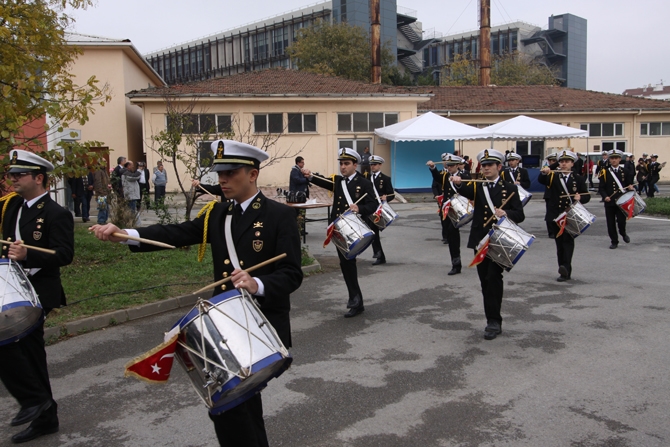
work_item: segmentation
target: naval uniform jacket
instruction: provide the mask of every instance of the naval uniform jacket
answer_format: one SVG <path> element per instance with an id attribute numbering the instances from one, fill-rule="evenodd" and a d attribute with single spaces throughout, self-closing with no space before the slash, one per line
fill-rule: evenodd
<path id="1" fill-rule="evenodd" d="M 507 167 L 501 171 L 500 177 L 505 181 L 515 183 L 517 180 L 523 188 L 527 190 L 531 187 L 531 183 L 527 169 L 521 167 L 517 167 L 513 173 L 513 168 Z"/>
<path id="2" fill-rule="evenodd" d="M 261 280 L 265 289 L 265 296 L 255 296 L 261 310 L 275 329 L 280 338 L 287 348 L 291 346 L 290 323 L 289 317 L 290 305 L 290 294 L 300 287 L 303 277 L 301 266 L 301 249 L 298 229 L 294 210 L 286 205 L 267 199 L 260 191 L 244 212 L 233 225 L 231 229 L 240 265 L 244 270 L 285 252 L 287 257 L 254 271 L 251 275 Z M 234 210 L 232 203 L 217 203 L 213 205 L 207 225 L 206 240 L 211 246 L 215 281 L 228 277 L 234 269 L 227 248 L 224 227 L 225 217 Z M 137 229 L 141 237 L 163 242 L 180 247 L 202 243 L 205 224 L 205 213 L 194 220 L 172 225 L 155 225 Z M 129 247 L 133 252 L 145 252 L 159 250 L 163 248 L 145 244 Z M 214 295 L 233 288 L 229 281 L 216 289 Z"/>
<path id="3" fill-rule="evenodd" d="M 494 214 L 494 210 L 490 210 L 483 188 L 489 188 L 489 193 L 493 206 L 499 208 L 502 202 L 513 193 L 514 193 L 503 209 L 507 214 L 507 218 L 517 224 L 521 223 L 525 218 L 523 207 L 520 200 L 517 187 L 512 183 L 506 182 L 499 178 L 494 187 L 490 188 L 487 183 L 480 183 L 463 181 L 459 189 L 459 193 L 470 200 L 474 200 L 474 207 L 472 225 L 467 247 L 474 249 L 489 231 L 497 220 L 492 218 L 488 225 L 484 227 L 484 223 Z"/>
<path id="4" fill-rule="evenodd" d="M 662 168 L 661 164 L 657 162 L 650 162 L 648 165 L 649 176 L 649 180 L 654 183 L 658 182 L 660 179 L 660 171 Z"/>
<path id="5" fill-rule="evenodd" d="M 435 168 L 430 169 L 431 174 L 433 177 L 434 183 L 440 184 L 440 189 L 438 194 L 433 194 L 438 196 L 443 193 L 445 202 L 449 198 L 453 197 L 459 191 L 452 188 L 450 181 L 451 176 L 447 170 L 448 169 L 438 170 Z M 467 171 L 459 171 L 453 176 L 459 176 L 463 179 L 471 179 L 470 175 Z"/>
<path id="6" fill-rule="evenodd" d="M 547 200 L 548 202 L 547 211 L 545 217 L 545 221 L 552 222 L 572 204 L 572 197 L 560 197 L 567 195 L 562 185 L 561 173 L 550 172 L 549 174 L 540 173 L 537 180 L 541 184 L 546 185 L 548 194 Z M 566 184 L 568 190 L 570 194 L 580 193 L 580 203 L 584 204 L 590 201 L 590 197 L 586 183 L 582 175 L 570 174 Z"/>
<path id="7" fill-rule="evenodd" d="M 21 239 L 28 245 L 55 250 L 57 254 L 49 254 L 34 250 L 28 250 L 27 259 L 20 262 L 25 269 L 39 268 L 40 270 L 28 277 L 38 296 L 43 308 L 48 309 L 56 308 L 66 305 L 66 297 L 61 283 L 60 272 L 60 267 L 71 263 L 74 255 L 74 222 L 71 213 L 59 205 L 46 194 L 29 208 L 23 208 L 19 226 Z M 16 240 L 15 227 L 19 209 L 24 205 L 25 200 L 20 196 L 16 195 L 8 199 L 8 204 L 0 200 L 0 205 L 4 210 L 1 224 L 3 239 L 11 238 L 12 241 Z M 8 246 L 3 244 L 2 257 L 7 258 Z"/>
<path id="8" fill-rule="evenodd" d="M 616 207 L 616 201 L 624 193 L 629 191 L 625 188 L 633 183 L 633 175 L 619 164 L 618 171 L 616 174 L 619 181 L 624 189 L 624 191 L 620 190 L 612 175 L 611 166 L 605 169 L 601 170 L 598 176 L 599 180 L 599 193 L 604 200 L 606 197 L 610 197 L 610 201 L 605 203 L 605 207 Z"/>
<path id="9" fill-rule="evenodd" d="M 372 214 L 376 211 L 378 205 L 372 185 L 373 184 L 361 174 L 357 172 L 353 178 L 348 182 L 347 186 L 352 202 L 356 202 L 360 198 L 367 193 L 367 195 L 358 205 L 360 215 L 366 217 Z M 332 222 L 350 208 L 342 189 L 342 181 L 343 177 L 335 174 L 332 178 L 328 178 L 315 174 L 310 178 L 310 182 L 323 188 L 333 191 L 334 197 L 333 204 L 329 221 Z"/>
<path id="10" fill-rule="evenodd" d="M 395 194 L 390 177 L 381 172 L 376 173 L 370 172 L 369 176 L 373 178 L 374 180 L 369 179 L 367 173 L 364 174 L 365 177 L 373 183 L 380 197 L 384 195 L 388 196 L 385 201 L 390 202 L 395 199 Z"/>

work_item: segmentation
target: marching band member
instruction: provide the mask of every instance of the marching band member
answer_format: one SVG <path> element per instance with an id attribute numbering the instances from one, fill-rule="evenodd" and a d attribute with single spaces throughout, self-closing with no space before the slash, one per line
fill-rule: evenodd
<path id="1" fill-rule="evenodd" d="M 547 155 L 546 160 L 543 167 L 548 166 L 552 170 L 556 169 L 558 166 L 556 153 L 552 153 Z M 543 196 L 545 203 L 545 215 L 550 212 L 549 201 L 549 190 L 545 185 L 545 190 Z M 551 239 L 555 238 L 555 234 L 553 233 L 554 227 L 550 222 L 546 222 L 548 237 Z"/>
<path id="2" fill-rule="evenodd" d="M 505 155 L 493 149 L 487 149 L 476 155 L 481 168 L 481 172 L 488 183 L 462 182 L 459 177 L 452 178 L 453 183 L 459 188 L 459 193 L 475 202 L 472 226 L 468 243 L 468 248 L 475 250 L 480 241 L 487 235 L 494 222 L 492 216 L 501 217 L 506 216 L 515 223 L 521 223 L 525 218 L 523 207 L 521 203 L 516 185 L 501 180 L 499 173 Z M 476 266 L 481 286 L 487 323 L 484 335 L 485 340 L 492 340 L 502 333 L 501 324 L 502 324 L 501 307 L 503 295 L 503 268 L 487 257 Z M 508 200 L 504 208 L 500 208 L 502 201 Z"/>
<path id="3" fill-rule="evenodd" d="M 522 157 L 516 153 L 512 152 L 507 155 L 508 167 L 503 169 L 501 173 L 501 178 L 506 181 L 519 185 L 525 189 L 529 189 L 531 184 L 530 178 L 527 169 L 518 166 Z"/>
<path id="4" fill-rule="evenodd" d="M 382 201 L 390 202 L 395 198 L 395 194 L 390 177 L 381 172 L 382 165 L 385 161 L 382 157 L 375 155 L 371 155 L 369 160 L 371 172 L 370 179 L 380 205 Z M 376 258 L 372 265 L 386 264 L 386 260 L 380 239 L 380 229 L 372 222 L 370 222 L 370 227 L 375 234 L 372 244 L 373 252 L 373 257 Z"/>
<path id="5" fill-rule="evenodd" d="M 452 154 L 444 154 L 443 161 L 445 162 L 446 168 L 440 171 L 435 168 L 435 164 L 429 160 L 427 164 L 435 181 L 440 183 L 443 203 L 447 201 L 457 193 L 457 191 L 450 179 L 457 176 L 461 179 L 470 179 L 470 175 L 463 171 L 459 171 L 459 165 L 464 163 L 463 159 Z M 460 233 L 459 229 L 455 227 L 452 221 L 444 213 L 444 209 L 440 205 L 440 216 L 443 227 L 446 229 L 446 237 L 449 247 L 452 265 L 452 269 L 448 273 L 448 275 L 453 275 L 461 273 L 462 266 L 460 252 Z"/>
<path id="6" fill-rule="evenodd" d="M 546 185 L 549 196 L 547 200 L 547 211 L 545 215 L 545 222 L 553 227 L 552 232 L 557 235 L 555 239 L 560 276 L 556 280 L 562 282 L 571 279 L 572 265 L 571 265 L 574 249 L 574 237 L 566 231 L 562 232 L 554 220 L 571 205 L 572 201 L 586 203 L 591 199 L 583 176 L 570 173 L 578 156 L 573 152 L 563 150 L 558 159 L 561 173 L 555 173 L 547 166 L 542 169 L 537 181 L 541 184 Z"/>
<path id="7" fill-rule="evenodd" d="M 608 153 L 608 167 L 601 170 L 599 174 L 599 192 L 605 205 L 605 212 L 608 232 L 611 242 L 610 249 L 617 249 L 619 242 L 617 232 L 617 228 L 625 243 L 629 243 L 630 239 L 626 231 L 626 221 L 627 217 L 617 205 L 616 200 L 626 191 L 634 189 L 632 176 L 620 165 L 622 155 L 622 151 L 614 149 Z"/>
<path id="8" fill-rule="evenodd" d="M 426 163 L 429 167 L 432 162 L 433 166 L 430 170 L 433 179 L 431 187 L 434 198 L 437 202 L 438 206 L 438 213 L 441 225 L 442 244 L 449 244 L 448 229 L 448 224 L 442 216 L 442 204 L 444 196 L 443 185 L 443 175 L 446 174 L 446 170 L 439 170 L 434 167 L 435 165 L 431 160 Z M 448 154 L 443 152 L 440 159 L 444 162 Z"/>
<path id="9" fill-rule="evenodd" d="M 6 194 L 0 201 L 2 232 L 4 239 L 14 241 L 13 245 L 3 245 L 2 256 L 26 269 L 28 278 L 38 296 L 45 314 L 66 304 L 66 297 L 61 283 L 60 267 L 70 264 L 74 255 L 74 223 L 71 213 L 51 199 L 48 193 L 48 173 L 55 169 L 52 164 L 38 155 L 22 150 L 10 150 L 8 177 L 12 180 L 15 193 Z M 53 398 L 48 370 L 44 336 L 44 321 L 42 320 L 34 330 L 17 341 L 0 346 L 0 378 L 9 392 L 20 403 L 21 409 L 8 425 L 18 426 L 30 423 L 29 427 L 11 437 L 12 443 L 23 443 L 44 435 L 59 432 L 59 422 L 56 402 Z M 28 253 L 26 247 L 18 243 L 22 240 L 30 246 L 54 249 L 55 255 L 32 250 Z"/>
<path id="10" fill-rule="evenodd" d="M 376 211 L 377 205 L 374 195 L 372 183 L 355 170 L 362 159 L 355 150 L 348 148 L 341 148 L 338 153 L 339 166 L 341 175 L 334 175 L 329 178 L 316 174 L 312 174 L 308 169 L 303 169 L 303 174 L 311 183 L 334 192 L 334 199 L 329 221 L 332 222 L 349 209 L 364 216 L 368 216 Z M 349 297 L 347 305 L 349 311 L 343 316 L 347 318 L 354 317 L 364 311 L 363 295 L 358 282 L 356 259 L 347 260 L 337 249 L 341 269 L 348 291 Z M 344 189 L 345 187 L 352 202 L 348 202 Z M 365 195 L 359 204 L 353 203 Z"/>
<path id="11" fill-rule="evenodd" d="M 153 225 L 145 228 L 122 230 L 111 224 L 90 227 L 98 239 L 116 242 L 127 242 L 132 252 L 146 252 L 162 249 L 157 247 L 119 238 L 113 233 L 121 232 L 179 246 L 200 245 L 199 255 L 203 257 L 206 242 L 211 244 L 215 280 L 231 276 L 234 288 L 244 289 L 252 295 L 286 347 L 291 347 L 290 319 L 290 294 L 299 288 L 302 281 L 301 259 L 299 233 L 294 210 L 283 204 L 267 199 L 257 187 L 260 164 L 268 158 L 268 153 L 248 144 L 228 140 L 217 140 L 210 145 L 214 154 L 212 171 L 217 172 L 222 193 L 230 202 L 209 202 L 194 220 L 172 225 Z M 244 446 L 255 447 L 267 447 L 268 443 L 263 417 L 261 394 L 260 393 L 222 413 L 214 415 L 210 413 L 220 445 L 228 447 Z M 284 259 L 257 269 L 253 277 L 243 269 L 253 266 L 283 253 L 287 255 Z M 226 289 L 225 283 L 215 293 Z M 229 230 L 233 241 L 225 236 Z"/>

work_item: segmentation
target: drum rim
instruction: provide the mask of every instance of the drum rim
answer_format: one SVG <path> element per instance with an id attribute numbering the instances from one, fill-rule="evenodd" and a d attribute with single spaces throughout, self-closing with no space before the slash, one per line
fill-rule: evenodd
<path id="1" fill-rule="evenodd" d="M 223 302 L 236 297 L 243 297 L 242 293 L 237 290 L 238 289 L 234 289 L 214 296 L 208 299 L 201 299 L 209 303 L 213 306 L 217 306 Z M 199 315 L 200 315 L 199 310 L 195 305 L 191 310 L 174 324 L 171 329 L 173 329 L 178 326 L 183 330 L 185 326 L 193 322 L 194 319 Z"/>
<path id="2" fill-rule="evenodd" d="M 37 327 L 43 323 L 44 319 L 44 315 L 42 312 L 42 316 L 31 326 L 21 333 L 9 338 L 5 340 L 0 341 L 0 347 L 20 340 L 34 331 Z"/>

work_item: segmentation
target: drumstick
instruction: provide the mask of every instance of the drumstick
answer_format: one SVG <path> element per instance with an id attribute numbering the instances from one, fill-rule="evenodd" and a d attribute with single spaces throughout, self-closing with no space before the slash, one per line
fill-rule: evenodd
<path id="1" fill-rule="evenodd" d="M 354 205 L 358 204 L 363 198 L 367 196 L 367 193 L 364 193 L 366 194 L 362 194 L 364 195 L 362 196 L 355 202 L 354 201 Z"/>
<path id="2" fill-rule="evenodd" d="M 164 248 L 175 249 L 175 246 L 164 243 L 157 241 L 152 240 L 139 237 L 131 236 L 124 233 L 116 232 L 112 234 L 113 236 L 129 240 L 137 241 L 139 242 Z"/>
<path id="3" fill-rule="evenodd" d="M 287 256 L 286 252 L 262 262 L 246 269 L 244 271 L 248 273 L 265 266 L 269 264 L 277 261 L 286 257 Z M 232 279 L 231 275 L 225 278 L 214 283 L 208 285 L 194 292 L 193 294 L 197 294 L 208 290 L 213 289 L 231 280 Z"/>
<path id="4" fill-rule="evenodd" d="M 33 250 L 42 252 L 53 255 L 57 253 L 56 252 L 55 250 L 34 246 L 24 244 L 22 240 L 19 244 L 20 245 L 28 249 L 32 249 Z M 12 245 L 14 243 L 10 241 L 0 240 L 1 243 L 8 245 Z"/>
<path id="5" fill-rule="evenodd" d="M 573 194 L 565 195 L 567 194 L 560 195 L 561 198 L 570 197 L 572 197 L 578 195 L 589 195 L 592 193 L 590 192 L 585 192 L 581 193 Z"/>
<path id="6" fill-rule="evenodd" d="M 513 192 L 504 200 L 503 201 L 498 209 L 502 209 L 506 204 L 513 196 L 516 193 L 514 192 Z M 484 224 L 484 227 L 488 226 L 488 225 L 493 218 L 499 219 L 498 218 L 494 213 Z M 494 212 L 495 214 L 495 209 Z"/>
<path id="7" fill-rule="evenodd" d="M 212 196 L 210 197 L 215 197 L 215 195 L 214 195 L 205 189 L 199 184 L 197 186 L 208 195 Z"/>

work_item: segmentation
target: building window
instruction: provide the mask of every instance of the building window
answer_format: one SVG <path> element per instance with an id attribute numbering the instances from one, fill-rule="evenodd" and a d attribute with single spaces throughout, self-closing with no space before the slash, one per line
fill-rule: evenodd
<path id="1" fill-rule="evenodd" d="M 231 132 L 232 126 L 232 115 L 197 114 L 181 115 L 177 115 L 172 118 L 166 114 L 166 125 L 168 129 L 172 129 L 172 126 L 182 125 L 182 134 L 210 134 Z"/>
<path id="2" fill-rule="evenodd" d="M 216 120 L 217 118 L 217 131 L 220 133 L 232 133 L 232 115 L 217 115 Z"/>
<path id="3" fill-rule="evenodd" d="M 670 122 L 650 122 L 646 123 L 641 123 L 640 135 L 645 136 L 670 136 Z"/>
<path id="4" fill-rule="evenodd" d="M 589 137 L 623 136 L 624 131 L 624 127 L 623 123 L 583 123 L 579 126 L 581 130 L 585 130 L 589 132 Z"/>
<path id="5" fill-rule="evenodd" d="M 288 132 L 293 133 L 316 132 L 316 114 L 288 113 Z"/>
<path id="6" fill-rule="evenodd" d="M 374 112 L 372 113 L 342 113 L 338 114 L 338 132 L 372 132 L 378 128 L 398 123 L 398 113 L 390 113 Z"/>
<path id="7" fill-rule="evenodd" d="M 283 114 L 279 113 L 280 114 L 266 114 L 254 115 L 254 128 L 256 133 L 283 133 Z"/>
<path id="8" fill-rule="evenodd" d="M 200 141 L 198 148 L 198 163 L 200 168 L 208 168 L 212 166 L 213 160 L 213 153 L 211 149 L 211 143 L 213 142 L 207 141 Z"/>

